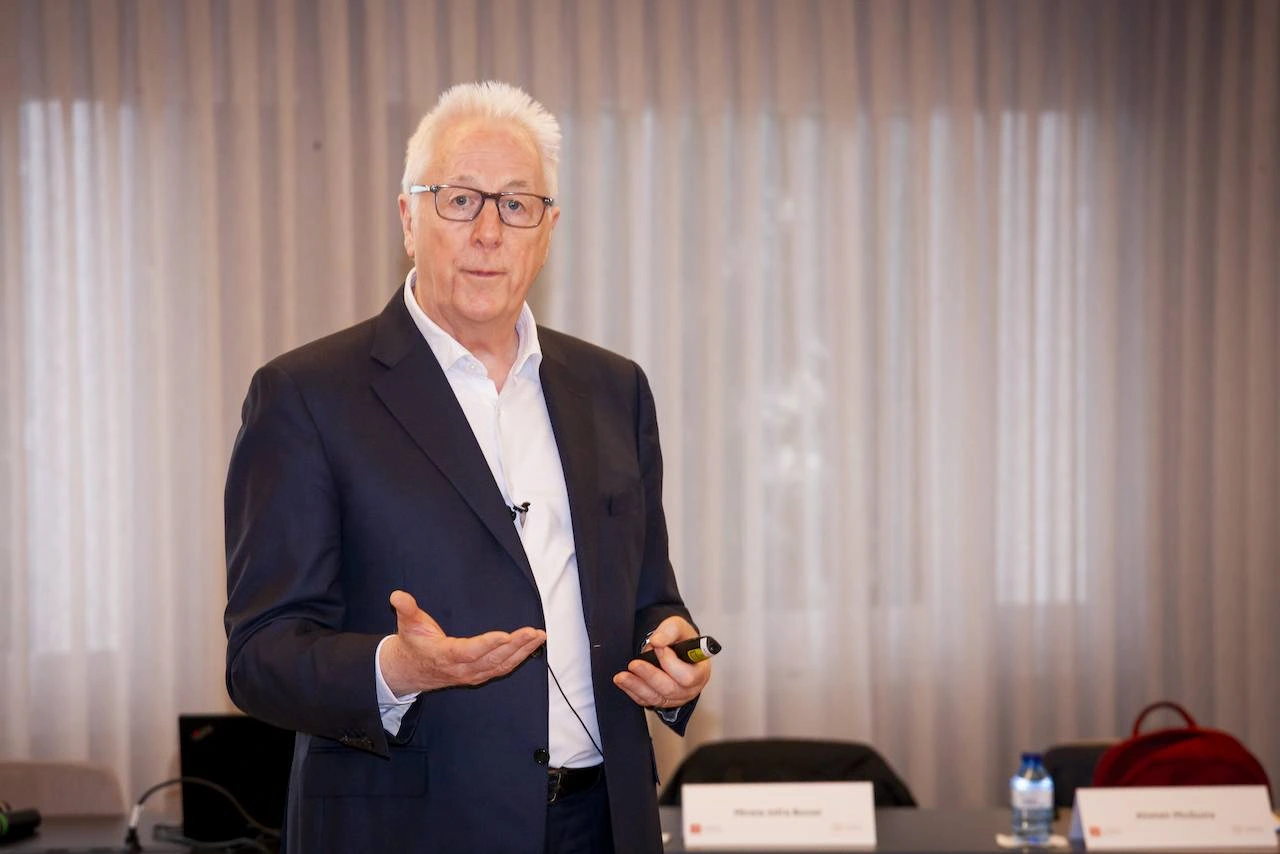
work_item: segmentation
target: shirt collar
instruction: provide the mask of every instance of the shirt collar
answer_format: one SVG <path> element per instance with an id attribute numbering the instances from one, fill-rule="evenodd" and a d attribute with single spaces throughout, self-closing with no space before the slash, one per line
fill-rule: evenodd
<path id="1" fill-rule="evenodd" d="M 480 361 L 464 346 L 443 329 L 425 313 L 415 298 L 416 268 L 410 270 L 405 280 L 404 299 L 411 317 L 441 366 L 446 372 L 460 363 L 480 365 Z M 510 374 L 536 378 L 542 358 L 536 323 L 529 304 L 525 301 L 515 323 L 519 347 Z"/>

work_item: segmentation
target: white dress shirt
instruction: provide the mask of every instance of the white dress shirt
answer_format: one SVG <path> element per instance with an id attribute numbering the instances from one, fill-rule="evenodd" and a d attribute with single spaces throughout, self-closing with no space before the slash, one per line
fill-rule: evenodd
<path id="1" fill-rule="evenodd" d="M 542 355 L 530 306 L 524 304 L 516 324 L 519 343 L 515 360 L 500 393 L 479 360 L 426 315 L 413 296 L 415 270 L 405 279 L 404 298 L 410 314 L 442 367 L 484 455 L 505 503 L 510 506 L 528 503 L 528 510 L 513 520 L 530 563 L 541 599 L 546 623 L 549 702 L 549 750 L 551 767 L 584 767 L 602 762 L 591 674 L 589 641 L 585 626 L 568 497 L 559 454 L 539 376 Z M 374 658 L 380 710 L 384 728 L 394 735 L 416 693 L 397 698 L 385 683 L 378 655 Z"/>

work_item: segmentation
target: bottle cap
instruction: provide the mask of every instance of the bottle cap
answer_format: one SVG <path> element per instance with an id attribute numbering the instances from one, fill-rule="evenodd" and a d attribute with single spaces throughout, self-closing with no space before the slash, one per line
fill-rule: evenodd
<path id="1" fill-rule="evenodd" d="M 1042 754 L 1037 752 L 1023 752 L 1021 755 L 1021 761 L 1024 763 L 1041 763 L 1043 760 Z"/>

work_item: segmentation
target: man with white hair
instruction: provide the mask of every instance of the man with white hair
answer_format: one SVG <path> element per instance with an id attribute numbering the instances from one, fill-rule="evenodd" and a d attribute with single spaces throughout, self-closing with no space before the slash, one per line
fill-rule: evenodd
<path id="1" fill-rule="evenodd" d="M 633 361 L 535 324 L 525 296 L 547 258 L 560 211 L 554 202 L 560 134 L 555 118 L 520 89 L 496 82 L 453 86 L 423 119 L 408 145 L 400 206 L 404 245 L 414 267 L 381 315 L 276 358 L 255 373 L 245 402 L 226 487 L 228 688 L 237 705 L 253 716 L 298 731 L 284 841 L 288 852 L 477 852 L 549 854 L 661 851 L 653 756 L 644 708 L 682 733 L 711 667 L 679 660 L 669 645 L 697 635 L 671 570 L 661 494 L 662 467 L 653 399 L 644 374 Z M 660 668 L 634 658 L 646 642 L 657 650 Z"/>

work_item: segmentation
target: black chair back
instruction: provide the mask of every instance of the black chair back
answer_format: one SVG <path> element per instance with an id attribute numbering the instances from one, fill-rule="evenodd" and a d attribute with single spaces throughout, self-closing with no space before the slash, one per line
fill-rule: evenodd
<path id="1" fill-rule="evenodd" d="M 1100 739 L 1064 743 L 1052 746 L 1044 754 L 1044 764 L 1054 783 L 1054 798 L 1056 807 L 1069 809 L 1073 806 L 1075 789 L 1091 786 L 1095 767 L 1103 753 L 1115 743 L 1115 739 Z"/>
<path id="2" fill-rule="evenodd" d="M 749 739 L 721 741 L 702 744 L 686 757 L 660 793 L 659 802 L 663 805 L 681 805 L 681 785 L 689 783 L 867 781 L 872 783 L 876 807 L 916 807 L 916 802 L 906 784 L 873 748 L 857 742 L 789 739 Z"/>

